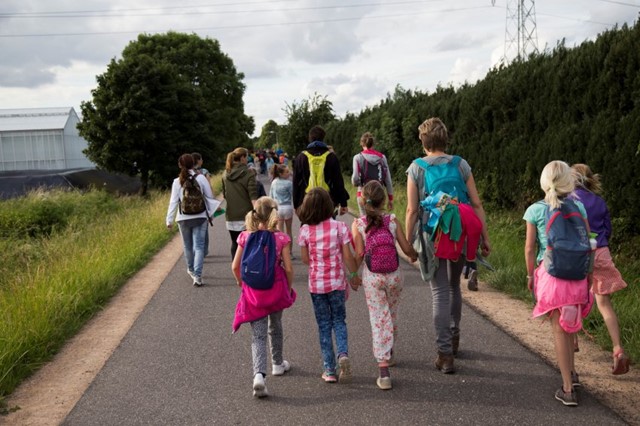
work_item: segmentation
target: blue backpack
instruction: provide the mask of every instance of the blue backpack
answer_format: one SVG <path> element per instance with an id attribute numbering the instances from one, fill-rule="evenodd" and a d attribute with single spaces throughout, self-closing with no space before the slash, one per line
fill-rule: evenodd
<path id="1" fill-rule="evenodd" d="M 276 260 L 276 245 L 275 236 L 273 232 L 260 230 L 250 233 L 243 251 L 241 263 L 241 278 L 243 282 L 253 289 L 264 290 L 269 289 L 273 286 L 275 274 Z"/>
<path id="2" fill-rule="evenodd" d="M 431 165 L 421 157 L 413 161 L 420 167 L 424 169 L 425 182 L 424 189 L 427 196 L 436 194 L 440 191 L 451 196 L 453 198 L 457 198 L 459 202 L 469 204 L 469 198 L 466 185 L 460 173 L 459 168 L 461 157 L 453 155 L 451 161 L 436 165 Z"/>
<path id="3" fill-rule="evenodd" d="M 570 199 L 565 199 L 560 208 L 554 209 L 547 208 L 546 217 L 546 229 L 547 245 L 544 256 L 544 266 L 548 273 L 554 277 L 569 280 L 582 280 L 587 277 L 589 270 L 591 250 L 589 239 L 589 229 L 587 220 L 583 217 L 577 205 Z"/>

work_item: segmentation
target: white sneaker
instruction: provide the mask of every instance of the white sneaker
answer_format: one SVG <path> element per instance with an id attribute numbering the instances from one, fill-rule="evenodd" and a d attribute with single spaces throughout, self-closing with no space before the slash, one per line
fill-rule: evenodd
<path id="1" fill-rule="evenodd" d="M 203 285 L 202 278 L 198 276 L 194 276 L 193 279 L 193 285 L 197 287 L 201 287 Z"/>
<path id="2" fill-rule="evenodd" d="M 273 364 L 272 369 L 272 375 L 276 376 L 280 376 L 285 374 L 284 373 L 289 371 L 291 367 L 290 363 L 288 361 L 284 360 L 283 360 L 282 364 L 278 365 L 277 364 Z"/>
<path id="3" fill-rule="evenodd" d="M 195 281 L 196 277 L 195 273 L 193 271 L 189 270 L 188 269 L 188 274 L 192 279 L 193 280 Z"/>
<path id="4" fill-rule="evenodd" d="M 268 392 L 266 386 L 265 379 L 261 373 L 257 373 L 254 377 L 253 384 L 253 396 L 260 398 L 268 396 Z"/>

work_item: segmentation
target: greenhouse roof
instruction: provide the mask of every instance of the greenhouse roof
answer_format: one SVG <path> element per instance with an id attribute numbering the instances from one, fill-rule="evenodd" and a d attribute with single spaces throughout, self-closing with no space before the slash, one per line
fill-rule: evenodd
<path id="1" fill-rule="evenodd" d="M 42 130 L 60 130 L 64 128 L 71 114 L 77 115 L 72 107 L 60 107 L 58 108 L 40 108 L 18 109 L 0 109 L 0 131 L 19 131 Z"/>

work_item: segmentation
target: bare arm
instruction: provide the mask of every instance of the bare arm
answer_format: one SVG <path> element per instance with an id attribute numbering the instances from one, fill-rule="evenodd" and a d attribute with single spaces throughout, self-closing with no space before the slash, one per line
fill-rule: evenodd
<path id="1" fill-rule="evenodd" d="M 394 221 L 396 225 L 396 239 L 399 245 L 402 250 L 410 259 L 413 264 L 417 259 L 418 255 L 413 247 L 408 241 L 402 229 L 398 220 L 394 217 Z"/>
<path id="2" fill-rule="evenodd" d="M 349 243 L 342 245 L 342 252 L 345 265 L 346 264 L 348 272 L 351 274 L 355 272 L 356 274 L 358 269 L 356 261 L 351 251 Z M 350 286 L 355 292 L 361 284 L 360 278 L 357 275 L 353 278 L 349 278 Z"/>
<path id="3" fill-rule="evenodd" d="M 241 262 L 243 250 L 243 247 L 239 246 L 238 246 L 233 260 L 232 263 L 232 271 L 235 278 L 238 286 L 241 287 L 242 283 L 241 276 Z"/>
<path id="4" fill-rule="evenodd" d="M 413 232 L 417 222 L 419 211 L 419 199 L 418 187 L 414 180 L 408 175 L 407 178 L 407 202 L 405 222 L 405 235 L 408 239 L 409 244 L 414 242 L 412 240 L 414 236 Z"/>
<path id="5" fill-rule="evenodd" d="M 304 264 L 309 265 L 310 261 L 309 257 L 309 253 L 308 246 L 301 246 L 301 259 Z"/>
<path id="6" fill-rule="evenodd" d="M 288 243 L 287 245 L 283 247 L 282 251 L 281 256 L 283 262 L 283 266 L 286 274 L 289 290 L 291 291 L 293 283 L 293 268 L 291 258 L 291 247 Z"/>
<path id="7" fill-rule="evenodd" d="M 530 291 L 534 290 L 533 289 L 533 276 L 536 265 L 536 259 L 537 251 L 536 242 L 537 230 L 535 225 L 527 221 L 526 226 L 526 236 L 524 252 L 525 259 L 527 272 L 527 285 Z"/>
<path id="8" fill-rule="evenodd" d="M 355 254 L 356 270 L 359 269 L 363 259 L 364 253 L 364 242 L 362 236 L 358 230 L 357 227 L 356 221 L 353 221 L 352 226 L 352 236 L 354 243 Z"/>

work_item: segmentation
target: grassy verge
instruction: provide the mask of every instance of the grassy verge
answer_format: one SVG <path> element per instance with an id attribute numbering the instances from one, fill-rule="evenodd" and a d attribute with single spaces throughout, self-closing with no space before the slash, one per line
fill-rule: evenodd
<path id="1" fill-rule="evenodd" d="M 524 259 L 525 225 L 522 217 L 525 212 L 510 212 L 493 209 L 489 206 L 485 206 L 490 237 L 492 244 L 492 253 L 489 260 L 495 268 L 494 272 L 480 268 L 480 279 L 495 288 L 513 297 L 530 303 L 533 309 L 533 299 L 526 285 L 526 270 Z M 640 306 L 637 302 L 640 298 L 640 254 L 636 252 L 640 244 L 640 238 L 621 241 L 611 247 L 615 262 L 629 287 L 611 296 L 619 322 L 623 347 L 632 360 L 640 360 L 640 327 L 637 321 L 640 316 Z M 585 329 L 603 349 L 612 350 L 611 343 L 605 323 L 595 304 L 593 310 L 584 323 Z M 406 206 L 406 185 L 394 185 L 394 206 L 393 211 L 401 222 L 404 222 Z M 358 209 L 355 199 L 356 190 L 349 183 L 350 178 L 345 176 L 345 184 L 350 195 L 349 206 L 356 213 Z"/>
<path id="2" fill-rule="evenodd" d="M 48 360 L 93 314 L 101 308 L 126 280 L 142 267 L 173 236 L 164 225 L 167 202 L 167 194 L 153 193 L 149 198 L 131 197 L 114 198 L 103 192 L 85 194 L 68 193 L 33 194 L 22 201 L 0 203 L 0 221 L 6 226 L 9 216 L 20 218 L 20 204 L 27 210 L 32 203 L 48 204 L 52 211 L 60 212 L 60 220 L 48 232 L 31 236 L 19 234 L 11 236 L 2 242 L 3 264 L 3 278 L 0 289 L 0 396 L 7 395 L 26 377 Z M 34 222 L 24 218 L 8 227 Z"/>

